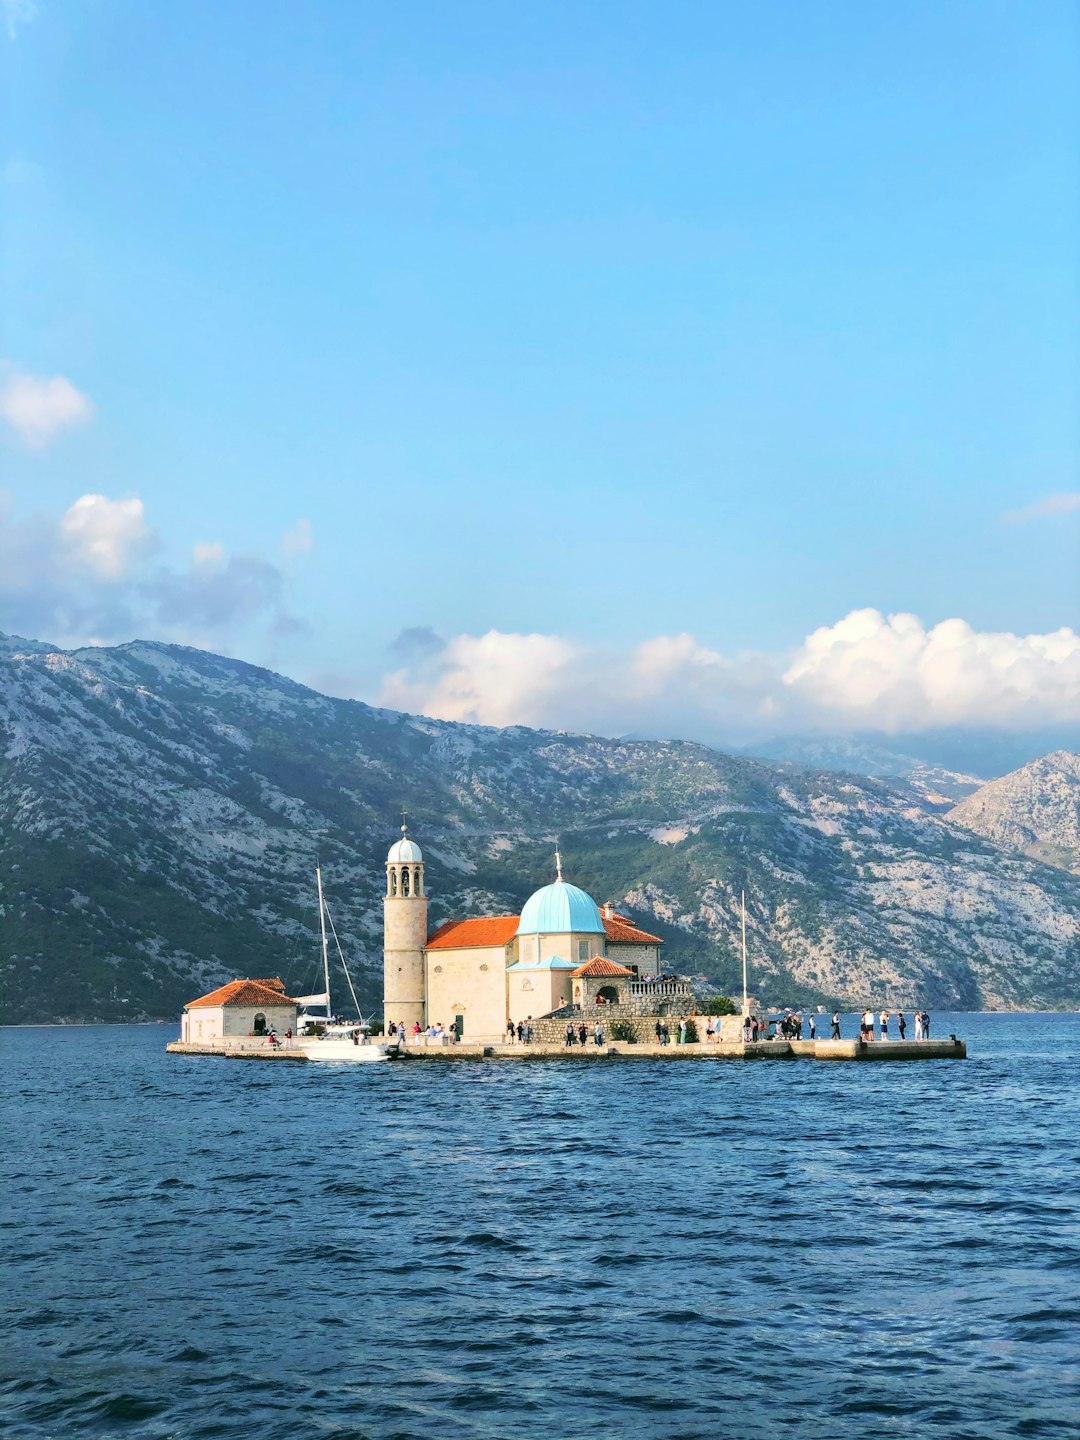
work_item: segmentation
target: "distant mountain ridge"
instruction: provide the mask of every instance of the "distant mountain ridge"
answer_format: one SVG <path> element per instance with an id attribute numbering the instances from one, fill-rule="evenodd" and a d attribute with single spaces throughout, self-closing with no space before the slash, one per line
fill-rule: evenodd
<path id="1" fill-rule="evenodd" d="M 778 739 L 757 747 L 747 747 L 745 753 L 773 761 L 787 761 L 804 765 L 811 768 L 883 779 L 900 783 L 931 810 L 940 811 L 950 808 L 957 800 L 973 792 L 984 782 L 979 777 L 951 770 L 890 748 L 867 738 L 851 737 L 795 737 Z"/>
<path id="2" fill-rule="evenodd" d="M 1060 749 L 983 786 L 952 809 L 948 818 L 1004 848 L 1015 851 L 1080 874 L 1080 754 Z"/>
<path id="3" fill-rule="evenodd" d="M 405 804 L 426 856 L 433 925 L 452 916 L 516 911 L 533 888 L 551 878 L 553 843 L 560 841 L 568 877 L 664 936 L 668 965 L 710 975 L 729 990 L 739 985 L 738 895 L 746 888 L 753 990 L 772 1002 L 1070 1008 L 1080 1003 L 1080 879 L 995 845 L 936 814 L 891 782 L 727 755 L 689 742 L 620 741 L 521 728 L 498 730 L 410 716 L 324 696 L 266 670 L 193 649 L 147 642 L 71 652 L 7 637 L 0 645 L 0 1012 L 5 1020 L 173 1017 L 184 1000 L 240 974 L 280 974 L 294 990 L 311 989 L 318 949 L 313 870 L 319 856 L 340 936 L 360 971 L 367 1004 L 380 996 L 383 863 Z"/>

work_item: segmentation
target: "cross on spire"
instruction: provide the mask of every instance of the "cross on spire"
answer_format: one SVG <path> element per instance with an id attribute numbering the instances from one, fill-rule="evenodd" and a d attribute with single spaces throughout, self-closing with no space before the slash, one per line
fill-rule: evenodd
<path id="1" fill-rule="evenodd" d="M 402 836 L 406 834 L 408 829 L 407 822 L 407 809 L 403 806 L 401 811 L 402 817 L 402 823 L 401 828 Z"/>
<path id="2" fill-rule="evenodd" d="M 562 865 L 561 854 L 557 846 L 555 852 L 555 857 L 557 876 L 558 881 L 562 881 Z"/>

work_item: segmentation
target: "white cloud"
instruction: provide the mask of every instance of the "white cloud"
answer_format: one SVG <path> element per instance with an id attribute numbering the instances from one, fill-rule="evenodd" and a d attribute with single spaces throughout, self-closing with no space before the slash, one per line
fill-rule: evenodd
<path id="1" fill-rule="evenodd" d="M 296 555 L 311 552 L 314 542 L 312 527 L 310 521 L 305 518 L 299 518 L 294 526 L 282 536 L 281 545 L 282 553 L 288 558 Z"/>
<path id="2" fill-rule="evenodd" d="M 781 678 L 788 692 L 827 723 L 834 717 L 854 726 L 868 725 L 892 731 L 958 723 L 1022 726 L 1080 719 L 1080 637 L 1069 628 L 1042 635 L 1019 636 L 1006 632 L 979 632 L 962 619 L 952 618 L 928 628 L 911 613 L 888 616 L 869 609 L 852 612 L 837 624 L 817 630 L 806 639 Z"/>
<path id="3" fill-rule="evenodd" d="M 5 627 L 31 637 L 62 644 L 111 643 L 142 635 L 211 647 L 227 641 L 239 630 L 261 627 L 263 632 L 276 637 L 304 627 L 284 609 L 284 575 L 275 565 L 258 555 L 229 555 L 218 542 L 201 542 L 193 548 L 190 566 L 178 568 L 156 560 L 162 542 L 148 522 L 141 499 L 84 494 L 60 518 L 38 516 L 16 521 L 0 495 L 0 613 Z"/>
<path id="4" fill-rule="evenodd" d="M 1021 728 L 1063 721 L 1080 722 L 1080 637 L 1070 629 L 1030 636 L 979 632 L 960 618 L 928 627 L 913 614 L 888 616 L 867 608 L 811 633 L 789 656 L 723 655 L 686 634 L 653 637 L 624 652 L 590 648 L 557 636 L 490 631 L 482 636 L 458 636 L 385 677 L 379 703 L 444 718 L 499 725 L 518 723 L 601 733 L 686 737 L 728 743 L 806 728 L 912 730 L 959 723 Z"/>
<path id="5" fill-rule="evenodd" d="M 0 390 L 0 415 L 19 435 L 25 444 L 32 448 L 42 448 L 64 430 L 89 420 L 94 412 L 93 402 L 63 376 L 43 377 L 10 370 Z"/>
<path id="6" fill-rule="evenodd" d="M 154 549 L 155 540 L 145 520 L 143 502 L 137 498 L 111 500 L 101 494 L 86 494 L 75 501 L 59 521 L 59 534 L 70 562 L 91 570 L 102 580 L 115 582 L 124 578 L 133 564 Z"/>
<path id="7" fill-rule="evenodd" d="M 195 568 L 204 570 L 218 570 L 225 564 L 225 551 L 220 542 L 195 542 L 192 553 L 192 563 Z"/>
<path id="8" fill-rule="evenodd" d="M 1074 512 L 1080 509 L 1080 491 L 1053 494 L 1022 508 L 1007 513 L 1004 518 L 1011 523 L 1022 523 L 1041 518 L 1049 518 Z"/>
<path id="9" fill-rule="evenodd" d="M 0 0 L 0 12 L 8 39 L 13 41 L 16 37 L 18 27 L 33 20 L 37 13 L 37 7 L 36 0 Z"/>
<path id="10" fill-rule="evenodd" d="M 450 641 L 440 655 L 432 675 L 413 675 L 405 668 L 385 677 L 381 703 L 405 710 L 419 710 L 442 718 L 496 725 L 541 723 L 558 708 L 560 697 L 585 680 L 575 664 L 585 653 L 564 639 L 538 634 L 506 634 L 492 630 L 481 636 L 461 635 Z"/>

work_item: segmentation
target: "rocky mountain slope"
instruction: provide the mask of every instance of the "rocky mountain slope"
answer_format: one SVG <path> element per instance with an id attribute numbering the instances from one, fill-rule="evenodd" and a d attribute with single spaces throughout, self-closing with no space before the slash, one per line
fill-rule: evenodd
<path id="1" fill-rule="evenodd" d="M 1073 1006 L 1080 1002 L 1080 879 L 994 845 L 934 815 L 883 781 L 767 764 L 680 742 L 629 742 L 516 728 L 502 731 L 411 717 L 325 697 L 264 670 L 196 650 L 150 643 L 68 652 L 32 642 L 0 640 L 0 1013 L 6 1020 L 173 1017 L 184 1000 L 236 974 L 281 974 L 291 988 L 309 989 L 318 955 L 313 869 L 318 855 L 339 932 L 373 1002 L 380 992 L 382 864 L 405 807 L 426 855 L 434 924 L 450 915 L 512 909 L 551 874 L 553 841 L 560 838 L 568 875 L 602 900 L 613 899 L 666 938 L 668 964 L 738 984 L 738 895 L 746 888 L 753 989 L 770 1000 L 976 1006 Z"/>
<path id="2" fill-rule="evenodd" d="M 789 736 L 748 749 L 746 753 L 770 761 L 789 761 L 811 768 L 884 779 L 893 783 L 894 787 L 907 792 L 928 810 L 938 812 L 949 809 L 960 799 L 974 792 L 984 782 L 976 776 L 950 769 L 893 749 L 868 737 L 848 736 Z"/>
<path id="3" fill-rule="evenodd" d="M 1000 846 L 1080 874 L 1080 754 L 1060 749 L 985 785 L 951 810 L 949 819 Z"/>

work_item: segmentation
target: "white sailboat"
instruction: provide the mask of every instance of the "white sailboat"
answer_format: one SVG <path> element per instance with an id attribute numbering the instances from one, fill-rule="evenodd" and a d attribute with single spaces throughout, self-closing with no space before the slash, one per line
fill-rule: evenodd
<path id="1" fill-rule="evenodd" d="M 309 1059 L 319 1061 L 343 1061 L 353 1063 L 370 1063 L 390 1059 L 391 1046 L 370 1039 L 365 1019 L 360 1008 L 340 943 L 324 898 L 320 869 L 317 865 L 316 871 L 319 905 L 324 987 L 321 993 L 298 997 L 298 1038 L 293 1045 Z M 330 927 L 356 1012 L 360 1018 L 357 1023 L 334 1020 L 331 1004 L 327 920 Z"/>

